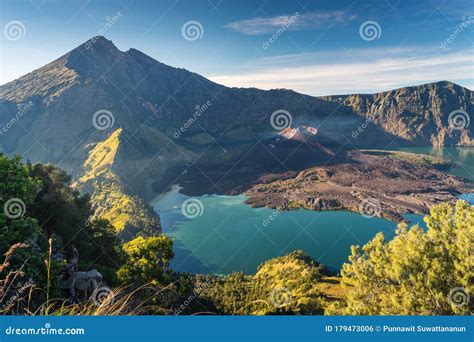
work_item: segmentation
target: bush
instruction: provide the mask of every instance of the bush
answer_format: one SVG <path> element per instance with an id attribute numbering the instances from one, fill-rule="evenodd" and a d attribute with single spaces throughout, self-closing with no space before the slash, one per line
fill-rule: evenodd
<path id="1" fill-rule="evenodd" d="M 474 262 L 473 248 L 474 230 L 474 207 L 463 201 L 458 201 L 455 206 L 447 204 L 438 205 L 432 208 L 429 215 L 425 219 L 428 228 L 425 233 L 417 224 L 410 229 L 404 224 L 398 227 L 395 238 L 387 242 L 381 232 L 376 237 L 361 248 L 357 246 L 353 247 L 349 262 L 343 265 L 342 274 L 342 283 L 348 290 L 346 302 L 333 306 L 329 312 L 335 314 L 374 315 L 436 315 L 469 314 L 473 312 L 473 300 L 468 297 L 474 293 L 474 280 L 473 276 Z"/>

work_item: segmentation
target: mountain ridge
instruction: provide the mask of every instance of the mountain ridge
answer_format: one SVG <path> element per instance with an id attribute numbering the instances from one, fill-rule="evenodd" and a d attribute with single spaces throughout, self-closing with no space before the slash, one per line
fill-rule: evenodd
<path id="1" fill-rule="evenodd" d="M 449 82 L 442 85 L 425 84 L 416 89 L 402 88 L 379 94 L 315 97 L 289 90 L 277 89 L 267 91 L 254 88 L 230 88 L 213 82 L 191 71 L 166 65 L 135 49 L 120 51 L 109 39 L 98 37 L 89 40 L 50 63 L 0 87 L 0 127 L 9 127 L 7 132 L 0 131 L 0 151 L 8 155 L 18 154 L 34 162 L 53 163 L 70 173 L 80 191 L 91 192 L 98 205 L 112 208 L 102 196 L 98 200 L 97 191 L 112 191 L 131 199 L 128 214 L 148 212 L 145 201 L 179 181 L 197 184 L 196 193 L 227 193 L 236 188 L 243 190 L 255 179 L 265 174 L 298 170 L 334 159 L 329 151 L 341 151 L 341 159 L 346 149 L 361 146 L 427 144 L 435 145 L 472 143 L 472 125 L 461 132 L 450 132 L 447 125 L 447 109 L 462 109 L 472 113 L 472 91 Z M 317 128 L 317 145 L 294 142 L 273 143 L 280 131 L 271 124 L 272 114 L 283 110 L 289 114 L 294 127 L 307 126 Z M 106 154 L 104 149 L 114 150 L 115 155 L 110 163 L 102 164 L 92 156 Z M 111 113 L 106 127 L 97 127 L 94 117 L 99 113 Z M 27 101 L 33 103 L 20 119 L 11 125 L 11 119 Z M 104 190 L 100 182 L 113 182 L 112 190 Z M 134 225 L 120 219 L 119 229 Z M 110 212 L 98 215 L 110 218 Z M 194 172 L 193 179 L 184 178 Z M 99 170 L 104 177 L 94 175 Z M 414 111 L 421 108 L 421 115 Z M 374 117 L 381 110 L 382 116 Z"/>
<path id="2" fill-rule="evenodd" d="M 386 131 L 415 143 L 419 141 L 428 141 L 434 146 L 453 145 L 459 144 L 464 145 L 474 145 L 472 138 L 472 129 L 469 125 L 470 118 L 468 113 L 472 113 L 474 109 L 474 99 L 473 92 L 450 81 L 438 81 L 438 82 L 394 89 L 393 90 L 371 94 L 359 94 L 322 97 L 327 100 L 343 104 L 353 108 L 356 113 L 369 119 L 376 124 L 380 125 Z M 463 130 L 450 129 L 449 114 L 462 109 L 466 114 L 467 126 Z"/>

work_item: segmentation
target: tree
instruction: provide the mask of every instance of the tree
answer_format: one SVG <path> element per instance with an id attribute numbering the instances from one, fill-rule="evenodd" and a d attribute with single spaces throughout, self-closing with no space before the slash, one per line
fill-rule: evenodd
<path id="1" fill-rule="evenodd" d="M 203 293 L 204 297 L 210 299 L 223 314 L 257 315 L 298 314 L 322 314 L 323 295 L 315 286 L 322 277 L 323 266 L 299 250 L 287 255 L 268 260 L 261 265 L 255 275 L 245 275 L 239 271 L 224 277 L 219 277 L 211 281 L 211 285 L 206 288 Z"/>
<path id="2" fill-rule="evenodd" d="M 473 244 L 474 234 L 474 207 L 463 201 L 458 201 L 456 205 L 442 204 L 433 207 L 426 218 L 427 232 L 415 224 L 410 230 L 405 223 L 398 226 L 395 238 L 387 242 L 381 232 L 376 237 L 361 248 L 353 245 L 349 263 L 343 264 L 342 275 L 342 283 L 348 290 L 346 303 L 333 306 L 328 313 L 365 315 L 369 314 L 388 315 L 394 314 L 411 315 L 435 315 L 468 314 L 473 312 L 473 298 L 468 298 L 474 294 L 474 278 L 473 274 L 474 264 Z"/>
<path id="3" fill-rule="evenodd" d="M 72 249 L 76 248 L 79 254 L 79 269 L 84 270 L 95 268 L 101 272 L 109 283 L 116 283 L 115 273 L 122 264 L 122 254 L 119 247 L 121 241 L 115 233 L 115 228 L 105 219 L 90 219 L 93 213 L 89 196 L 81 194 L 69 185 L 71 178 L 65 171 L 50 164 L 29 164 L 28 168 L 31 177 L 40 181 L 42 185 L 30 207 L 31 216 L 36 218 L 47 237 L 54 237 L 55 245 L 55 251 L 62 251 L 66 256 L 72 254 Z"/>
<path id="4" fill-rule="evenodd" d="M 21 164 L 19 156 L 10 159 L 5 156 L 0 154 L 0 245 L 0 253 L 3 254 L 14 244 L 18 242 L 24 242 L 27 240 L 34 240 L 39 234 L 38 224 L 35 220 L 28 217 L 30 207 L 41 185 L 40 181 L 34 179 L 30 176 L 26 167 Z"/>
<path id="5" fill-rule="evenodd" d="M 69 245 L 74 243 L 78 245 L 82 242 L 87 242 L 87 237 L 82 235 L 87 232 L 89 218 L 92 214 L 91 204 L 87 195 L 80 195 L 78 191 L 69 186 L 71 178 L 65 171 L 50 164 L 34 164 L 28 166 L 30 175 L 32 178 L 40 180 L 42 185 L 32 205 L 30 210 L 32 214 L 43 228 L 49 237 L 54 233 L 61 238 L 64 245 Z"/>
<path id="6" fill-rule="evenodd" d="M 164 235 L 159 235 L 146 238 L 140 236 L 129 242 L 124 244 L 122 248 L 126 256 L 126 263 L 119 269 L 117 273 L 119 280 L 126 284 L 135 284 L 140 285 L 147 284 L 156 285 L 168 283 L 169 279 L 167 272 L 170 260 L 174 257 L 173 248 L 173 241 Z"/>
<path id="7" fill-rule="evenodd" d="M 107 220 L 90 219 L 92 212 L 89 196 L 81 196 L 79 192 L 69 186 L 70 178 L 65 171 L 51 165 L 35 164 L 22 165 L 20 157 L 8 158 L 0 154 L 0 263 L 3 255 L 10 258 L 0 272 L 0 282 L 6 283 L 9 274 L 16 273 L 15 282 L 7 287 L 13 294 L 26 282 L 31 283 L 36 290 L 32 301 L 39 306 L 43 301 L 47 282 L 50 286 L 50 295 L 58 295 L 60 286 L 59 277 L 66 261 L 61 257 L 61 253 L 67 257 L 74 246 L 79 251 L 79 270 L 89 270 L 94 267 L 101 272 L 108 283 L 114 283 L 116 270 L 121 267 L 123 258 L 119 240 L 114 229 Z M 44 261 L 50 259 L 48 239 L 51 239 L 53 258 L 49 272 Z M 9 252 L 12 246 L 23 246 L 16 249 L 14 254 Z"/>
<path id="8" fill-rule="evenodd" d="M 20 161 L 19 156 L 10 159 L 0 154 L 0 264 L 0 283 L 3 290 L 1 291 L 2 305 L 1 311 L 18 313 L 21 297 L 17 295 L 25 283 L 42 285 L 46 283 L 43 261 L 45 256 L 39 245 L 47 240 L 46 239 L 35 218 L 31 217 L 30 209 L 34 199 L 41 186 L 41 182 L 32 178 L 29 174 L 28 170 Z M 13 301 L 16 306 L 3 305 Z"/>
<path id="9" fill-rule="evenodd" d="M 90 222 L 88 229 L 88 233 L 90 236 L 90 248 L 82 253 L 83 257 L 79 267 L 81 269 L 96 268 L 104 277 L 109 285 L 119 283 L 115 272 L 123 265 L 125 257 L 121 247 L 122 242 L 116 233 L 114 228 L 107 219 L 95 219 Z"/>

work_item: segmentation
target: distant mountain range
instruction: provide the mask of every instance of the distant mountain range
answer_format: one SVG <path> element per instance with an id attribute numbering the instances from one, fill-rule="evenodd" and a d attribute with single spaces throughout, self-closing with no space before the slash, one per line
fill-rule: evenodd
<path id="1" fill-rule="evenodd" d="M 265 91 L 253 88 L 230 88 L 215 83 L 195 73 L 163 64 L 135 49 L 122 52 L 103 36 L 94 38 L 47 65 L 0 87 L 0 151 L 9 155 L 18 154 L 34 162 L 54 163 L 71 174 L 78 189 L 91 193 L 98 215 L 109 218 L 120 231 L 132 233 L 137 230 L 159 226 L 158 218 L 146 204 L 156 193 L 175 183 L 186 183 L 189 194 L 238 192 L 262 174 L 291 171 L 323 163 L 334 163 L 345 155 L 337 152 L 365 146 L 384 148 L 400 145 L 473 145 L 473 124 L 452 128 L 449 116 L 455 110 L 473 114 L 473 91 L 447 81 L 399 89 L 371 95 L 356 95 L 313 97 L 282 89 Z M 305 139 L 280 139 L 281 130 L 301 127 L 316 128 L 315 143 L 307 144 Z"/>
<path id="2" fill-rule="evenodd" d="M 472 115 L 474 102 L 473 91 L 448 81 L 443 81 L 434 83 L 396 89 L 390 91 L 374 94 L 335 96 L 324 97 L 325 100 L 342 104 L 351 108 L 359 115 L 370 119 L 372 123 L 378 125 L 386 131 L 416 145 L 431 145 L 435 146 L 458 145 L 473 145 L 473 127 L 470 123 L 470 115 Z M 452 113 L 451 120 L 448 115 Z M 458 129 L 453 129 L 456 125 Z"/>

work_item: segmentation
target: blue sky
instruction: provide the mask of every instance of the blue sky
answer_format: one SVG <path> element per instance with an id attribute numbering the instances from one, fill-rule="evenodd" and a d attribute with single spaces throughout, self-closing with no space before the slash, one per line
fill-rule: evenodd
<path id="1" fill-rule="evenodd" d="M 224 85 L 241 87 L 276 88 L 289 88 L 312 95 L 320 95 L 376 92 L 398 87 L 447 79 L 473 89 L 474 2 L 465 0 L 437 1 L 380 0 L 376 1 L 256 0 L 193 0 L 163 1 L 127 0 L 105 1 L 69 0 L 0 0 L 0 24 L 2 28 L 0 46 L 0 84 L 4 84 L 53 60 L 101 32 L 123 51 L 133 47 L 164 63 L 193 71 Z M 187 22 L 191 31 L 182 30 Z M 193 25 L 198 35 L 192 37 Z"/>

